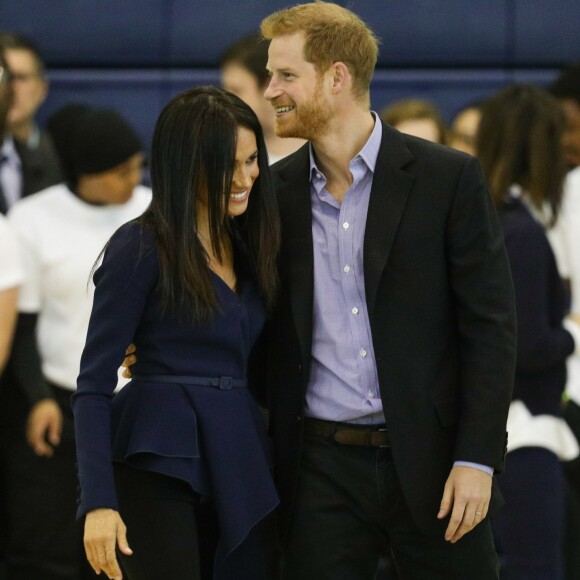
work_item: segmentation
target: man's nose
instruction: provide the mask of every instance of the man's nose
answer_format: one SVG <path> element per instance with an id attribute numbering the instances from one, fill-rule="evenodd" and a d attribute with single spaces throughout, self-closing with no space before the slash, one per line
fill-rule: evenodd
<path id="1" fill-rule="evenodd" d="M 265 92 L 264 95 L 265 98 L 270 101 L 280 94 L 280 89 L 278 88 L 276 80 L 272 77 L 270 80 Z"/>

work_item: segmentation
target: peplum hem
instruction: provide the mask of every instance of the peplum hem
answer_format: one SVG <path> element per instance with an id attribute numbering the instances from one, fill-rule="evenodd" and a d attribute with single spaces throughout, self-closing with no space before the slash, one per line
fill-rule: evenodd
<path id="1" fill-rule="evenodd" d="M 172 382 L 154 382 L 136 377 L 112 399 L 112 456 L 114 461 L 125 462 L 135 467 L 161 473 L 184 480 L 190 484 L 193 490 L 214 500 L 221 531 L 221 537 L 216 556 L 216 573 L 220 563 L 242 544 L 254 526 L 275 509 L 279 502 L 271 473 L 273 455 L 263 416 L 247 388 L 222 389 L 214 387 Z"/>

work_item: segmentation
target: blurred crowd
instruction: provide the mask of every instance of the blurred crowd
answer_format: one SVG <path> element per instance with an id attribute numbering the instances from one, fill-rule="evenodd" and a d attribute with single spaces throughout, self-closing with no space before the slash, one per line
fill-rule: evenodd
<path id="1" fill-rule="evenodd" d="M 142 168 L 147 154 L 134 128 L 116 111 L 73 102 L 56 112 L 42 129 L 35 118 L 49 91 L 43 59 L 33 42 L 15 33 L 0 34 L 0 579 L 78 579 L 96 577 L 84 560 L 81 524 L 76 520 L 77 488 L 73 419 L 69 398 L 74 391 L 92 303 L 91 271 L 102 247 L 119 226 L 144 212 L 152 192 L 142 185 Z M 545 569 L 545 579 L 580 579 L 580 340 L 578 321 L 580 314 L 580 63 L 566 67 L 548 89 L 529 85 L 508 86 L 478 102 L 466 103 L 448 125 L 435 104 L 417 97 L 387 104 L 378 115 L 397 130 L 478 156 L 502 225 L 513 277 L 518 313 L 518 361 L 515 391 L 508 422 L 508 467 L 498 480 L 507 503 L 492 525 L 502 565 L 502 578 L 527 578 L 525 570 Z M 271 164 L 296 151 L 305 142 L 275 136 L 273 109 L 263 96 L 269 80 L 266 70 L 268 45 L 254 34 L 233 44 L 221 57 L 222 85 L 251 105 L 261 123 Z M 396 578 L 396 571 L 385 561 L 381 578 Z"/>

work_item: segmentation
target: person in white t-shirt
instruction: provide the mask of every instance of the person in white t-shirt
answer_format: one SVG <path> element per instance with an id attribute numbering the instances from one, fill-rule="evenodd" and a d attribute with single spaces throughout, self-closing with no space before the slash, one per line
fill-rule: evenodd
<path id="1" fill-rule="evenodd" d="M 22 282 L 23 274 L 20 265 L 16 238 L 11 231 L 4 216 L 0 215 L 0 376 L 3 371 L 9 354 L 16 321 L 18 288 Z"/>
<path id="2" fill-rule="evenodd" d="M 82 105 L 69 105 L 49 119 L 48 127 L 59 153 L 67 182 L 53 186 L 16 204 L 9 213 L 8 219 L 19 239 L 25 276 L 18 302 L 20 315 L 12 355 L 14 402 L 20 397 L 20 408 L 16 402 L 11 436 L 7 442 L 7 482 L 6 499 L 10 523 L 6 558 L 9 572 L 19 577 L 77 579 L 92 575 L 85 561 L 82 543 L 82 527 L 75 520 L 77 488 L 74 430 L 70 399 L 75 387 L 92 305 L 92 288 L 89 281 L 93 264 L 107 241 L 120 226 L 143 213 L 150 201 L 150 190 L 140 186 L 143 160 L 142 145 L 134 130 L 113 110 L 88 108 Z M 26 439 L 22 435 L 27 414 Z"/>

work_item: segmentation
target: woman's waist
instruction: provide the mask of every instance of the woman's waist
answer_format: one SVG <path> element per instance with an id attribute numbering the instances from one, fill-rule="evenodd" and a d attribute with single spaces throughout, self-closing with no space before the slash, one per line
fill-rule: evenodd
<path id="1" fill-rule="evenodd" d="M 193 374 L 189 374 L 158 372 L 140 372 L 132 374 L 132 382 L 141 383 L 176 384 L 196 386 L 201 386 L 218 388 L 222 390 L 228 390 L 232 388 L 243 388 L 247 387 L 247 378 L 240 376 L 231 376 L 234 374 L 223 374 L 213 373 L 209 376 L 204 376 L 200 373 Z"/>

